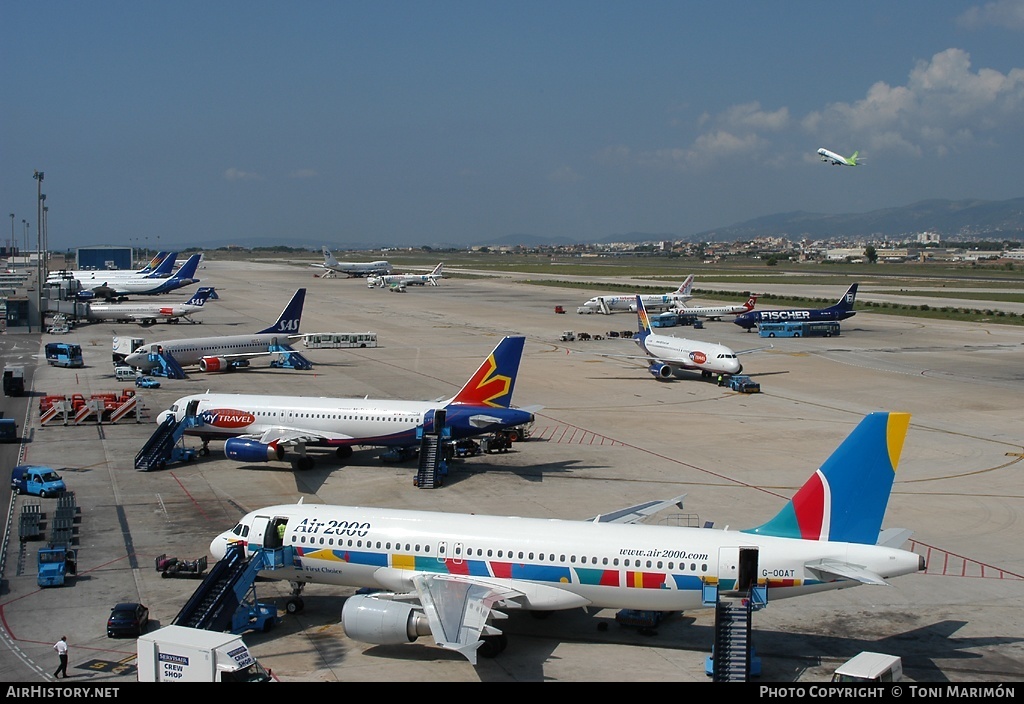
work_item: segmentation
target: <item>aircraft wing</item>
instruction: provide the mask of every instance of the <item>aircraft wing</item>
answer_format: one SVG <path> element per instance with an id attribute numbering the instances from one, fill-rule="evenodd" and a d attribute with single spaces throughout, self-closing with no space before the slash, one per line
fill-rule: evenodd
<path id="1" fill-rule="evenodd" d="M 682 509 L 685 494 L 668 500 L 653 500 L 593 517 L 587 520 L 588 522 L 627 523 L 636 523 L 647 517 L 672 506 Z"/>
<path id="2" fill-rule="evenodd" d="M 773 348 L 775 346 L 773 344 L 769 344 L 769 345 L 761 347 L 737 351 L 735 351 L 736 356 L 762 351 Z"/>
<path id="3" fill-rule="evenodd" d="M 416 593 L 428 621 L 432 635 L 437 645 L 460 653 L 475 665 L 477 650 L 481 644 L 481 635 L 491 635 L 501 632 L 487 625 L 494 604 L 505 599 L 524 595 L 520 591 L 498 584 L 488 583 L 460 576 L 420 574 L 412 578 Z M 504 614 L 494 611 L 494 617 L 505 618 Z"/>
<path id="4" fill-rule="evenodd" d="M 823 582 L 832 581 L 837 578 L 854 580 L 863 584 L 878 585 L 889 585 L 881 576 L 867 570 L 863 566 L 831 559 L 824 559 L 805 564 L 806 568 L 812 571 L 819 580 Z"/>

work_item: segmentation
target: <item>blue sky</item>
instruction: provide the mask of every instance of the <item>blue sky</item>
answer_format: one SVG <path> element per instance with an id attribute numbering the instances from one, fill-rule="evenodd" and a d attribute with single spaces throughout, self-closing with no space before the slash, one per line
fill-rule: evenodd
<path id="1" fill-rule="evenodd" d="M 103 244 L 145 246 L 251 244 L 412 246 L 493 241 L 513 234 L 591 242 L 624 233 L 647 232 L 679 237 L 781 211 L 856 213 L 934 198 L 1000 200 L 1024 196 L 1020 163 L 1024 154 L 1024 0 L 958 1 L 612 2 L 599 0 L 433 1 L 98 0 L 2 2 L 0 21 L 0 214 L 15 213 L 15 238 L 22 244 L 26 219 L 32 248 L 36 237 L 36 170 L 43 171 L 50 248 Z M 815 155 L 819 146 L 864 158 L 863 168 L 826 167 Z M 0 236 L 10 240 L 10 219 L 0 221 Z"/>

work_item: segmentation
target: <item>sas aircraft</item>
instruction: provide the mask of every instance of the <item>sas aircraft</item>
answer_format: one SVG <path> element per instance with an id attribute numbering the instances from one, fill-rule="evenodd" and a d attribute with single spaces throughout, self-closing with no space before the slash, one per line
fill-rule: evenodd
<path id="1" fill-rule="evenodd" d="M 681 314 L 695 315 L 710 320 L 721 320 L 722 316 L 727 315 L 735 315 L 745 313 L 753 310 L 755 306 L 757 297 L 756 295 L 751 295 L 745 303 L 740 305 L 712 306 L 693 306 L 679 305 L 674 310 Z"/>
<path id="2" fill-rule="evenodd" d="M 123 303 L 103 304 L 105 303 L 88 304 L 86 319 L 92 321 L 112 320 L 137 322 L 144 325 L 153 324 L 160 320 L 170 323 L 178 323 L 181 318 L 191 323 L 202 322 L 193 320 L 192 316 L 202 310 L 207 300 L 213 292 L 212 287 L 201 287 L 184 303 L 165 305 L 153 303 L 141 303 L 137 304 Z"/>
<path id="3" fill-rule="evenodd" d="M 866 415 L 832 454 L 770 521 L 746 530 L 723 530 L 638 523 L 644 505 L 582 521 L 302 503 L 269 506 L 248 513 L 230 530 L 213 538 L 209 552 L 219 561 L 236 544 L 249 556 L 263 550 L 261 577 L 292 582 L 293 592 L 286 611 L 294 614 L 302 609 L 301 591 L 308 583 L 359 588 L 360 592 L 345 599 L 340 618 L 346 635 L 356 641 L 374 644 L 406 644 L 421 636 L 476 663 L 478 656 L 495 657 L 507 646 L 507 637 L 497 626 L 509 610 L 623 609 L 682 612 L 715 606 L 719 593 L 761 603 L 864 585 L 886 585 L 889 579 L 926 570 L 925 556 L 901 548 L 912 531 L 881 528 L 910 420 L 908 413 L 877 412 Z"/>
<path id="4" fill-rule="evenodd" d="M 817 153 L 822 161 L 835 166 L 857 166 L 863 164 L 863 160 L 858 161 L 859 152 L 855 151 L 850 157 L 846 157 L 824 148 L 818 148 Z"/>
<path id="5" fill-rule="evenodd" d="M 675 291 L 659 295 L 639 294 L 594 296 L 577 309 L 579 313 L 601 313 L 608 314 L 618 312 L 637 312 L 636 301 L 638 297 L 643 299 L 644 304 L 650 309 L 666 310 L 685 302 L 693 297 L 692 290 L 694 275 L 690 274 L 686 279 Z"/>
<path id="6" fill-rule="evenodd" d="M 367 284 L 368 288 L 385 288 L 392 285 L 406 286 L 409 285 L 430 285 L 435 286 L 439 285 L 438 280 L 444 278 L 442 270 L 443 266 L 443 262 L 437 265 L 429 274 L 413 274 L 409 273 L 395 274 L 386 274 L 367 277 Z"/>
<path id="7" fill-rule="evenodd" d="M 339 262 L 327 247 L 323 245 L 322 250 L 325 261 L 321 264 L 311 264 L 310 266 L 325 270 L 325 276 L 329 273 L 338 274 L 343 274 L 347 277 L 364 277 L 374 275 L 390 274 L 392 270 L 390 263 L 384 260 L 369 262 Z"/>
<path id="8" fill-rule="evenodd" d="M 306 289 L 301 287 L 295 293 L 275 323 L 269 327 L 252 334 L 207 337 L 155 342 L 141 346 L 125 358 L 125 364 L 147 372 L 161 366 L 160 355 L 170 356 L 180 367 L 197 366 L 203 372 L 229 371 L 237 367 L 248 366 L 250 359 L 259 356 L 282 355 L 303 358 L 289 346 L 289 340 L 302 338 L 299 327 Z"/>
<path id="9" fill-rule="evenodd" d="M 202 454 L 208 454 L 209 440 L 223 440 L 227 458 L 242 462 L 284 461 L 286 447 L 295 453 L 294 465 L 297 470 L 312 469 L 315 460 L 305 452 L 308 447 L 332 448 L 339 459 L 351 457 L 355 446 L 388 447 L 398 449 L 400 457 L 411 458 L 421 442 L 416 430 L 428 434 L 435 431 L 434 424 L 441 416 L 454 441 L 531 423 L 534 415 L 529 410 L 512 408 L 511 402 L 525 341 L 522 336 L 508 336 L 499 343 L 457 394 L 447 400 L 431 401 L 317 397 L 203 393 L 182 397 L 157 417 L 162 425 L 172 414 L 179 424 L 187 417 L 198 417 L 202 422 L 186 429 L 184 434 L 203 439 Z"/>
<path id="10" fill-rule="evenodd" d="M 733 322 L 743 328 L 748 332 L 755 326 L 762 322 L 801 322 L 842 321 L 855 315 L 853 308 L 858 287 L 858 283 L 853 283 L 837 303 L 829 307 L 817 309 L 798 309 L 753 311 L 737 316 Z"/>

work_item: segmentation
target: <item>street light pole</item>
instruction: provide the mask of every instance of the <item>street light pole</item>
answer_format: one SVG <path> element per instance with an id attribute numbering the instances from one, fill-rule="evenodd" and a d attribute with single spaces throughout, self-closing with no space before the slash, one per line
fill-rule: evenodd
<path id="1" fill-rule="evenodd" d="M 39 315 L 39 328 L 41 332 L 44 324 L 44 314 L 42 302 L 42 290 L 44 281 L 42 277 L 42 230 L 43 208 L 45 197 L 41 190 L 42 183 L 44 179 L 44 172 L 38 170 L 34 172 L 33 178 L 37 181 L 37 268 L 37 308 Z"/>
<path id="2" fill-rule="evenodd" d="M 21 219 L 24 227 L 24 246 L 22 256 L 25 257 L 28 250 L 28 231 L 30 225 L 26 219 Z"/>
<path id="3" fill-rule="evenodd" d="M 16 248 L 15 235 L 15 213 L 10 213 L 11 223 L 11 238 L 10 243 L 11 253 L 10 255 L 13 259 L 13 253 Z"/>

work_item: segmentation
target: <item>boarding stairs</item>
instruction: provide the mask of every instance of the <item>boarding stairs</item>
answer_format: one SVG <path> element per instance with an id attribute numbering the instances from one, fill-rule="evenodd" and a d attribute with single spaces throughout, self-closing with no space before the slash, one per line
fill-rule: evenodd
<path id="1" fill-rule="evenodd" d="M 303 370 L 310 370 L 314 368 L 312 362 L 288 345 L 270 345 L 269 352 L 278 354 L 279 358 L 272 361 L 271 366 L 277 368 L 285 368 Z"/>
<path id="2" fill-rule="evenodd" d="M 135 469 L 142 471 L 150 471 L 156 469 L 162 469 L 174 458 L 176 446 L 183 439 L 185 431 L 190 428 L 202 425 L 203 421 L 199 416 L 189 415 L 179 422 L 173 414 L 168 414 L 167 418 L 157 428 L 143 447 L 137 454 L 135 460 Z"/>
<path id="3" fill-rule="evenodd" d="M 255 593 L 255 582 L 260 571 L 278 569 L 292 564 L 294 548 L 290 547 L 271 549 L 258 549 L 250 557 L 246 557 L 246 544 L 239 542 L 228 546 L 225 556 L 215 564 L 170 624 L 212 631 L 240 633 L 250 630 L 269 630 L 276 619 L 276 607 L 258 602 Z"/>
<path id="4" fill-rule="evenodd" d="M 744 591 L 719 591 L 717 581 L 709 580 L 704 584 L 703 599 L 705 604 L 713 603 L 715 607 L 715 627 L 712 654 L 706 658 L 706 673 L 716 682 L 749 681 L 751 676 L 760 676 L 761 666 L 752 643 L 752 613 L 767 605 L 767 593 L 765 584 L 756 585 Z"/>
<path id="5" fill-rule="evenodd" d="M 418 471 L 413 484 L 422 489 L 430 489 L 437 488 L 443 485 L 443 478 L 447 475 L 448 469 L 444 449 L 450 443 L 451 429 L 444 425 L 445 411 L 435 411 L 434 432 L 425 432 L 424 426 L 417 427 L 417 437 L 420 442 Z"/>
<path id="6" fill-rule="evenodd" d="M 170 379 L 184 379 L 188 377 L 181 365 L 176 361 L 172 355 L 166 352 L 149 353 L 148 360 L 152 366 L 148 373 L 153 376 L 161 376 Z"/>

